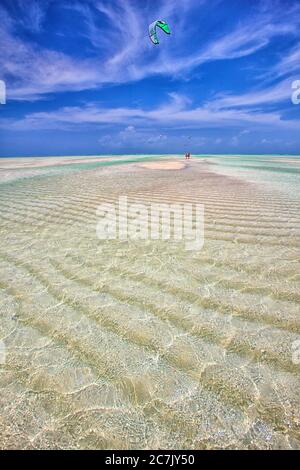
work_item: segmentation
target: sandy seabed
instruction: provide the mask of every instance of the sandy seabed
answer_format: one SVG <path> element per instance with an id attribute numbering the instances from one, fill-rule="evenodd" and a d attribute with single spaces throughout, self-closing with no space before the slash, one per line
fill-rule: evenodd
<path id="1" fill-rule="evenodd" d="M 63 165 L 58 160 L 14 159 L 0 160 L 0 448 L 5 449 L 277 449 L 300 449 L 300 369 L 296 347 L 300 348 L 300 243 L 300 199 L 298 193 L 284 190 L 287 179 L 292 186 L 291 160 L 282 168 L 269 159 L 270 181 L 264 181 L 261 171 L 248 162 L 236 166 L 236 157 L 222 166 L 220 159 L 194 158 L 187 163 L 176 157 L 150 162 L 119 162 L 111 156 L 97 167 L 98 158 L 66 158 Z M 96 235 L 98 204 L 117 202 L 124 195 L 132 202 L 200 203 L 205 205 L 205 243 L 201 251 L 186 251 L 184 243 L 158 240 L 100 241 Z"/>

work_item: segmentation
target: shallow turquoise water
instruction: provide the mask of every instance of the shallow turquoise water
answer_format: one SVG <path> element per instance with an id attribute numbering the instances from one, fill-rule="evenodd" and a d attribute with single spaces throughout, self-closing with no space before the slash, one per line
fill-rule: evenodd
<path id="1" fill-rule="evenodd" d="M 183 171 L 151 171 L 130 163 L 160 158 L 157 155 L 125 158 L 127 165 L 116 158 L 111 162 L 75 163 L 66 167 L 1 170 L 0 176 L 6 173 L 11 182 L 0 186 L 0 339 L 5 350 L 0 359 L 0 447 L 28 449 L 138 449 L 142 448 L 179 449 L 239 448 L 244 449 L 300 449 L 300 432 L 299 364 L 292 361 L 293 343 L 300 340 L 300 280 L 299 276 L 300 222 L 300 205 L 296 189 L 299 174 L 273 171 L 280 164 L 269 157 L 244 157 L 199 156 L 192 159 Z M 134 202 L 205 203 L 205 243 L 202 251 L 187 251 L 182 244 L 173 245 L 167 241 L 101 241 L 96 238 L 97 207 L 104 202 L 115 203 L 120 195 L 128 195 Z"/>

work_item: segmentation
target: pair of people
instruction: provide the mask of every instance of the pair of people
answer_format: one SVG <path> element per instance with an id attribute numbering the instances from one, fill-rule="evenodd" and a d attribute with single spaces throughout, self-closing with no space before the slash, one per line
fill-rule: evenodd
<path id="1" fill-rule="evenodd" d="M 185 159 L 187 159 L 185 160 L 190 159 L 191 155 L 190 153 L 185 153 Z"/>

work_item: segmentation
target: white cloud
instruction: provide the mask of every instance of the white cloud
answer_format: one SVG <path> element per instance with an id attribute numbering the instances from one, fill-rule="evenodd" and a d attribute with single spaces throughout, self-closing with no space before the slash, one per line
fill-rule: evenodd
<path id="1" fill-rule="evenodd" d="M 196 51 L 187 53 L 184 45 L 195 40 L 190 20 L 194 10 L 201 13 L 201 2 L 194 0 L 162 0 L 158 9 L 154 10 L 150 1 L 148 9 L 139 2 L 116 0 L 113 5 L 110 1 L 54 3 L 56 8 L 71 8 L 80 14 L 82 25 L 77 35 L 85 35 L 92 47 L 88 60 L 76 57 L 76 45 L 72 55 L 49 49 L 18 36 L 18 29 L 25 26 L 34 32 L 40 29 L 46 17 L 49 1 L 41 2 L 33 0 L 25 10 L 25 0 L 19 0 L 18 4 L 23 6 L 24 14 L 18 21 L 11 17 L 4 8 L 0 7 L 2 22 L 0 37 L 0 52 L 1 56 L 0 71 L 2 78 L 8 77 L 8 99 L 27 100 L 41 99 L 45 94 L 66 91 L 78 91 L 96 88 L 109 83 L 122 83 L 142 79 L 151 75 L 164 74 L 173 77 L 189 72 L 204 63 L 219 60 L 230 60 L 248 56 L 267 46 L 274 37 L 282 35 L 297 35 L 299 28 L 299 12 L 295 6 L 293 12 L 287 8 L 283 11 L 272 8 L 259 10 L 255 16 L 233 26 L 232 30 L 217 36 L 214 30 L 213 39 L 200 43 Z M 169 22 L 177 25 L 168 47 L 153 48 L 147 36 L 147 28 L 154 15 L 158 17 L 168 17 Z M 298 60 L 298 53 L 296 49 L 278 65 L 278 74 L 287 69 L 294 70 Z M 100 30 L 98 23 L 99 17 L 106 18 L 110 27 Z"/>
<path id="2" fill-rule="evenodd" d="M 248 107 L 260 105 L 273 104 L 277 104 L 284 101 L 289 101 L 291 96 L 291 87 L 292 79 L 287 79 L 275 85 L 257 89 L 249 92 L 238 95 L 221 95 L 217 96 L 215 100 L 210 103 L 211 108 L 215 107 L 218 109 L 223 109 L 237 107 Z"/>
<path id="3" fill-rule="evenodd" d="M 279 62 L 274 68 L 273 66 L 271 73 L 274 79 L 274 75 L 280 77 L 285 75 L 294 74 L 297 72 L 300 72 L 300 41 L 293 49 L 286 53 L 286 54 Z"/>
<path id="4" fill-rule="evenodd" d="M 245 125 L 247 131 L 263 127 L 270 128 L 294 129 L 299 128 L 299 120 L 285 120 L 279 111 L 266 111 L 251 106 L 255 103 L 257 105 L 265 102 L 262 91 L 259 91 L 260 101 L 254 92 L 254 94 L 235 96 L 219 99 L 214 98 L 211 102 L 204 105 L 195 107 L 186 97 L 175 93 L 169 95 L 169 100 L 162 105 L 149 109 L 124 107 L 114 108 L 105 108 L 96 103 L 91 103 L 82 107 L 74 106 L 64 107 L 54 111 L 30 113 L 20 120 L 0 120 L 0 127 L 15 130 L 23 130 L 63 128 L 76 129 L 80 124 L 81 128 L 95 126 L 108 126 L 127 123 L 127 127 L 121 131 L 121 137 L 126 138 L 136 132 L 136 126 L 150 127 L 154 125 L 175 128 L 186 127 L 199 129 L 200 128 L 219 127 L 224 128 L 233 127 L 238 128 L 245 132 Z M 273 93 L 278 97 L 278 92 Z"/>

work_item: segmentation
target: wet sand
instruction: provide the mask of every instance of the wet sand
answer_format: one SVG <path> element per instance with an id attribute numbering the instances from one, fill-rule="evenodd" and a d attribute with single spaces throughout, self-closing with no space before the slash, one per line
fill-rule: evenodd
<path id="1" fill-rule="evenodd" d="M 69 158 L 67 168 L 56 161 L 51 164 L 34 160 L 11 161 L 0 160 L 0 340 L 3 348 L 0 360 L 0 448 L 8 449 L 300 449 L 300 367 L 293 354 L 300 337 L 300 201 L 298 192 L 285 191 L 286 174 L 274 174 L 270 157 L 270 173 L 263 168 L 245 169 L 220 162 L 220 158 L 192 158 L 186 165 L 182 158 L 169 157 L 160 162 L 128 161 L 118 164 L 117 157 L 99 163 Z M 130 202 L 200 203 L 205 205 L 205 243 L 201 251 L 186 251 L 184 243 L 159 240 L 100 241 L 96 236 L 98 204 L 117 202 L 124 194 Z M 290 186 L 295 175 L 288 174 Z"/>
<path id="2" fill-rule="evenodd" d="M 165 162 L 152 162 L 142 163 L 137 166 L 141 166 L 140 167 L 152 170 L 181 170 L 185 168 L 186 168 L 186 166 L 183 162 L 177 161 L 167 161 Z"/>

